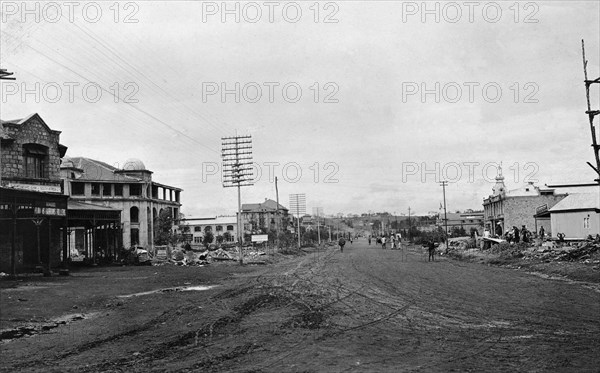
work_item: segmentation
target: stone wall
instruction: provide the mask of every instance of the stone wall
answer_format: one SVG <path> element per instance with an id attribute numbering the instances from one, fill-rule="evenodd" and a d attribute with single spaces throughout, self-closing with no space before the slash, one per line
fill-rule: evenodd
<path id="1" fill-rule="evenodd" d="M 11 142 L 3 142 L 2 147 L 1 164 L 2 180 L 26 178 L 23 150 L 23 144 L 38 144 L 48 147 L 48 154 L 45 161 L 46 165 L 46 170 L 48 179 L 59 182 L 60 180 L 60 160 L 59 143 L 60 131 L 50 130 L 36 115 L 24 123 L 19 125 L 7 123 L 3 124 L 6 134 L 15 140 Z"/>
<path id="2" fill-rule="evenodd" d="M 504 200 L 504 230 L 505 230 L 513 226 L 520 228 L 524 225 L 532 232 L 535 228 L 535 220 L 533 216 L 536 212 L 536 208 L 547 203 L 548 209 L 552 207 L 566 196 L 565 194 L 560 194 L 558 195 L 546 195 L 534 196 L 510 197 Z"/>

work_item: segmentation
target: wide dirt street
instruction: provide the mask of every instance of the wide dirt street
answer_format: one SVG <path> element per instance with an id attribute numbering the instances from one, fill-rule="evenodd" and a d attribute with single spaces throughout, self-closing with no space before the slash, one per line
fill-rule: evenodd
<path id="1" fill-rule="evenodd" d="M 2 330 L 30 325 L 28 336 L 19 337 L 4 331 L 1 345 L 2 371 L 81 372 L 213 371 L 218 372 L 465 372 L 525 371 L 542 372 L 598 372 L 600 365 L 600 293 L 595 285 L 543 278 L 522 271 L 460 262 L 444 258 L 430 263 L 418 247 L 407 250 L 405 261 L 400 250 L 384 250 L 363 240 L 347 246 L 343 253 L 331 248 L 297 257 L 278 257 L 276 265 L 240 267 L 232 263 L 216 264 L 206 267 L 110 267 L 75 271 L 71 277 L 29 278 L 19 282 L 1 281 Z M 217 285 L 207 290 L 182 291 L 184 286 Z M 134 293 L 160 289 L 168 290 L 125 297 Z"/>

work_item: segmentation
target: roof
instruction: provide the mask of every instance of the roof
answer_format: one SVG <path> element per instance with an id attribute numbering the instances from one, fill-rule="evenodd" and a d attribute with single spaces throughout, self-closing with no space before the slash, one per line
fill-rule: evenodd
<path id="1" fill-rule="evenodd" d="M 11 138 L 8 134 L 4 129 L 3 121 L 1 119 L 0 121 L 0 139 L 11 139 Z"/>
<path id="2" fill-rule="evenodd" d="M 110 207 L 85 203 L 70 199 L 68 202 L 68 210 L 84 210 L 105 211 L 120 211 L 119 209 L 115 209 Z"/>
<path id="3" fill-rule="evenodd" d="M 577 193 L 569 195 L 560 201 L 548 210 L 552 213 L 569 211 L 586 210 L 596 210 L 600 213 L 600 193 Z"/>
<path id="4" fill-rule="evenodd" d="M 27 122 L 31 119 L 35 117 L 40 121 L 42 125 L 46 128 L 48 132 L 52 132 L 60 134 L 61 132 L 62 131 L 53 130 L 48 126 L 38 113 L 34 113 L 24 118 L 9 120 L 0 120 L 1 125 L 21 125 Z"/>
<path id="5" fill-rule="evenodd" d="M 266 199 L 263 203 L 242 204 L 242 212 L 257 212 L 276 211 L 278 206 L 277 202 L 270 199 Z M 288 209 L 279 203 L 279 210 L 283 210 L 288 211 Z"/>
<path id="6" fill-rule="evenodd" d="M 189 218 L 181 219 L 191 225 L 211 225 L 215 224 L 218 225 L 220 224 L 224 225 L 233 224 L 237 224 L 237 216 L 216 216 L 218 217 L 196 218 Z"/>
<path id="7" fill-rule="evenodd" d="M 70 157 L 63 160 L 64 164 L 70 166 L 69 163 L 76 168 L 82 169 L 83 171 L 81 177 L 75 180 L 86 181 L 109 181 L 116 182 L 114 181 L 132 182 L 141 181 L 141 179 L 119 173 L 114 173 L 119 169 L 101 161 L 83 157 Z"/>

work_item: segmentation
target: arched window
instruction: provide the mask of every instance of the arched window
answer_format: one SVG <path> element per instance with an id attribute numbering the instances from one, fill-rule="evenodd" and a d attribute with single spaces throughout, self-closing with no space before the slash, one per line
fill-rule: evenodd
<path id="1" fill-rule="evenodd" d="M 219 225 L 216 226 L 216 231 L 223 231 L 223 226 Z"/>
<path id="2" fill-rule="evenodd" d="M 234 226 L 232 225 L 228 225 L 227 227 L 227 231 L 232 231 L 234 230 Z"/>
<path id="3" fill-rule="evenodd" d="M 138 223 L 139 221 L 139 209 L 136 207 L 134 206 L 130 208 L 130 222 L 133 223 Z"/>

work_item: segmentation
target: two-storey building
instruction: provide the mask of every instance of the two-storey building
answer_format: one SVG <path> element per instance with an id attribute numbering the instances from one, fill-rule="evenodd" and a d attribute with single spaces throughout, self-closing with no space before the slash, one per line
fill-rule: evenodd
<path id="1" fill-rule="evenodd" d="M 173 223 L 177 223 L 179 218 L 181 205 L 180 198 L 182 189 L 153 181 L 152 176 L 153 172 L 147 169 L 141 160 L 130 159 L 125 162 L 122 167 L 116 167 L 101 161 L 83 157 L 64 158 L 61 167 L 61 175 L 64 181 L 65 193 L 69 195 L 73 201 L 100 206 L 120 211 L 120 219 L 121 245 L 125 247 L 140 246 L 152 250 L 159 223 L 159 216 L 164 213 L 171 217 Z M 74 242 L 80 246 L 85 239 L 80 231 L 79 238 L 75 232 Z M 101 242 L 93 248 L 98 248 Z"/>
<path id="2" fill-rule="evenodd" d="M 67 197 L 63 193 L 59 167 L 61 159 L 68 148 L 60 144 L 60 131 L 52 130 L 37 113 L 24 118 L 15 120 L 0 120 L 0 271 L 14 274 L 41 266 L 47 275 L 51 273 L 51 268 L 61 264 L 61 258 L 66 258 L 65 236 L 67 231 Z"/>

